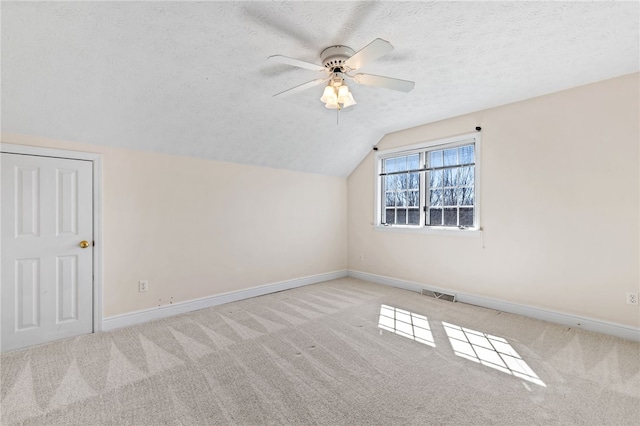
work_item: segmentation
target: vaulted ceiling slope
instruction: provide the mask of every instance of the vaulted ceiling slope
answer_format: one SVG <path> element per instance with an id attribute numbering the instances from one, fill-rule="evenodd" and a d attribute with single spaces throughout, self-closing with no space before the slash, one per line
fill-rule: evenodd
<path id="1" fill-rule="evenodd" d="M 2 2 L 2 131 L 189 156 L 347 177 L 384 134 L 402 129 L 638 71 L 639 67 L 638 2 L 234 2 Z M 343 44 L 358 50 L 377 37 L 390 41 L 396 50 L 362 68 L 362 72 L 416 81 L 415 89 L 410 94 L 350 84 L 358 104 L 337 114 L 320 103 L 322 85 L 283 99 L 271 95 L 319 77 L 316 72 L 266 61 L 268 56 L 278 54 L 320 64 L 319 52 L 330 45 Z"/>

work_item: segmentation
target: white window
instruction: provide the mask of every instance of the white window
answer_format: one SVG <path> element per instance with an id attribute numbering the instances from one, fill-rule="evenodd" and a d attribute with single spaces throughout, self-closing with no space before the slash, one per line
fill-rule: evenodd
<path id="1" fill-rule="evenodd" d="M 394 226 L 430 229 L 479 229 L 478 198 L 478 154 L 480 143 L 480 137 L 480 133 L 442 140 L 405 148 L 378 152 L 377 157 L 377 184 L 379 196 L 376 205 L 378 226 Z"/>

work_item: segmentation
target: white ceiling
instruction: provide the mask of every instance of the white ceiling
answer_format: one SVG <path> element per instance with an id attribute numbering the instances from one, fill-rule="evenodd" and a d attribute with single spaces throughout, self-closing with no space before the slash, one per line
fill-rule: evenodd
<path id="1" fill-rule="evenodd" d="M 639 3 L 581 2 L 362 2 L 47 2 L 2 2 L 2 131 L 69 140 L 341 176 L 347 176 L 386 133 L 625 74 L 639 70 Z M 269 55 L 280 54 L 319 64 L 320 50 L 332 44 L 344 44 L 358 50 L 377 37 L 390 41 L 396 50 L 360 71 L 416 81 L 415 89 L 409 94 L 350 84 L 358 105 L 342 111 L 336 126 L 336 111 L 326 110 L 320 100 L 322 85 L 284 99 L 271 95 L 318 77 L 316 72 L 265 61 Z"/>

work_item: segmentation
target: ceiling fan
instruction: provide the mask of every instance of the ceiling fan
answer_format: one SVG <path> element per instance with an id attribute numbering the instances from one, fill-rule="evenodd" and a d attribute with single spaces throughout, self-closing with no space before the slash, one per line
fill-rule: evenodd
<path id="1" fill-rule="evenodd" d="M 394 49 L 390 42 L 377 38 L 357 52 L 349 47 L 342 45 L 336 45 L 325 48 L 320 54 L 322 65 L 312 63 L 280 55 L 268 56 L 268 60 L 311 70 L 324 72 L 325 76 L 302 84 L 274 95 L 276 97 L 292 95 L 327 82 L 321 100 L 327 108 L 338 110 L 356 104 L 354 99 L 345 82 L 346 77 L 359 84 L 378 87 L 405 92 L 410 92 L 414 88 L 415 82 L 376 75 L 358 73 L 352 74 L 368 63 L 389 53 Z"/>

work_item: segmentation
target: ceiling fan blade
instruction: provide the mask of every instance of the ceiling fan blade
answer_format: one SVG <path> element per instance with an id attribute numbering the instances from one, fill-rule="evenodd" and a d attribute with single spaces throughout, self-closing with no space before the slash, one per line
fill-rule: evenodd
<path id="1" fill-rule="evenodd" d="M 415 87 L 415 82 L 387 77 L 367 74 L 357 74 L 352 77 L 356 83 L 366 85 L 380 87 L 405 92 L 409 92 Z"/>
<path id="2" fill-rule="evenodd" d="M 357 52 L 345 62 L 345 66 L 353 70 L 359 69 L 367 63 L 379 58 L 391 52 L 394 48 L 389 42 L 379 38 L 378 38 Z"/>
<path id="3" fill-rule="evenodd" d="M 269 61 L 277 62 L 310 70 L 317 71 L 323 71 L 326 69 L 322 66 L 297 59 L 279 55 L 268 56 Z"/>
<path id="4" fill-rule="evenodd" d="M 321 84 L 327 81 L 328 77 L 323 79 L 318 79 L 307 82 L 284 91 L 273 95 L 273 97 L 280 97 L 287 96 L 301 92 L 310 88 Z"/>

